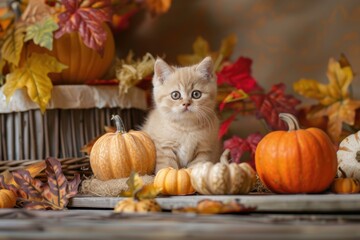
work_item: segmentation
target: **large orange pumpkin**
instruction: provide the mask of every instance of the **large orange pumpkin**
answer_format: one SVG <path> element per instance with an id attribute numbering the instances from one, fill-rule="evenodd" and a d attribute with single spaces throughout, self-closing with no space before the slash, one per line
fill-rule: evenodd
<path id="1" fill-rule="evenodd" d="M 78 33 L 74 32 L 69 34 L 65 34 L 58 39 L 53 39 L 53 50 L 50 51 L 31 42 L 27 47 L 27 53 L 30 54 L 33 52 L 42 53 L 46 53 L 57 58 L 58 61 L 68 66 L 68 68 L 59 73 L 50 73 L 49 75 L 54 85 L 55 84 L 82 84 L 90 80 L 100 79 L 106 74 L 110 67 L 115 55 L 115 45 L 113 35 L 108 25 L 104 24 L 107 35 L 107 39 L 104 45 L 105 47 L 103 57 L 95 50 L 85 46 L 82 39 Z"/>
<path id="2" fill-rule="evenodd" d="M 272 191 L 278 193 L 317 193 L 326 190 L 330 185 L 334 179 L 337 171 L 337 158 L 335 148 L 327 134 L 321 130 L 317 128 L 300 129 L 297 120 L 293 115 L 281 113 L 279 117 L 289 125 L 289 131 L 274 131 L 265 136 L 258 144 L 255 155 L 255 160 L 257 172 L 262 182 Z"/>
<path id="3" fill-rule="evenodd" d="M 125 132 L 122 122 L 119 116 L 117 115 L 113 117 L 116 122 L 117 131 L 114 133 L 106 133 L 97 140 L 91 150 L 90 155 L 90 164 L 93 172 L 96 178 L 103 181 L 111 179 L 125 178 L 130 176 L 131 172 L 134 171 L 142 175 L 146 174 L 151 175 L 154 173 L 156 154 L 155 146 L 148 134 L 142 131 L 133 131 Z"/>

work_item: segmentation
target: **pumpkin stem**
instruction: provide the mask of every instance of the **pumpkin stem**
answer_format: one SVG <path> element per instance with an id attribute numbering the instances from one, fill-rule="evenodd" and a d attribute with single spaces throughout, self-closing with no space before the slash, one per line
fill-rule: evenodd
<path id="1" fill-rule="evenodd" d="M 280 119 L 284 121 L 285 121 L 289 128 L 289 131 L 296 130 L 300 129 L 300 128 L 297 118 L 293 115 L 289 113 L 280 113 L 279 116 Z"/>
<path id="2" fill-rule="evenodd" d="M 125 133 L 126 131 L 125 132 L 125 127 L 123 122 L 119 115 L 112 115 L 111 121 L 112 120 L 116 121 L 115 122 L 116 127 L 117 131 L 115 132 L 120 133 Z"/>
<path id="3" fill-rule="evenodd" d="M 230 158 L 230 149 L 225 149 L 220 158 L 220 162 L 224 164 L 229 164 Z"/>
<path id="4" fill-rule="evenodd" d="M 343 169 L 340 167 L 339 166 L 339 170 L 341 173 L 343 178 L 347 178 L 347 176 Z"/>

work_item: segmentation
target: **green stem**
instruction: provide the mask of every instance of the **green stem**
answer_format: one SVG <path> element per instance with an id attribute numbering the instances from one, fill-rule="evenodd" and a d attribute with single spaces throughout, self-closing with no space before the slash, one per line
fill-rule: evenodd
<path id="1" fill-rule="evenodd" d="M 116 121 L 115 122 L 116 127 L 117 131 L 115 132 L 120 133 L 122 134 L 126 132 L 125 129 L 124 123 L 123 122 L 119 115 L 112 115 L 111 121 L 112 120 Z"/>

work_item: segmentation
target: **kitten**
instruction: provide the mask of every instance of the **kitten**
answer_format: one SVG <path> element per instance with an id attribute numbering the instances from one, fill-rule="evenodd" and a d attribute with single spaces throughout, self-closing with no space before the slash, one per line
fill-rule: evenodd
<path id="1" fill-rule="evenodd" d="M 219 121 L 215 112 L 217 89 L 217 84 L 213 72 L 213 61 L 209 56 L 198 64 L 193 66 L 177 68 L 170 66 L 161 59 L 157 59 L 154 66 L 153 89 L 153 96 L 155 107 L 150 113 L 142 129 L 148 133 L 155 143 L 157 155 L 156 166 L 156 172 L 163 168 L 170 167 L 177 169 L 185 167 L 191 167 L 200 162 L 210 161 L 214 162 L 218 161 L 219 145 L 218 137 Z"/>

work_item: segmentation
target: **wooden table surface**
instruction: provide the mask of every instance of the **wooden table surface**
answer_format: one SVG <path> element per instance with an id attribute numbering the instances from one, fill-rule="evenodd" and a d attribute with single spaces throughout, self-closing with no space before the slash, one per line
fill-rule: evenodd
<path id="1" fill-rule="evenodd" d="M 87 207 L 84 205 L 93 204 L 95 200 L 83 196 L 74 198 L 68 210 L 60 211 L 29 211 L 22 209 L 0 209 L 0 239 L 139 239 L 218 239 L 222 240 L 231 239 L 354 239 L 360 239 L 360 208 L 356 208 L 360 201 L 360 195 L 333 195 L 329 196 L 307 195 L 281 195 L 251 196 L 239 196 L 192 196 L 168 198 L 158 198 L 162 206 L 173 206 L 190 205 L 203 198 L 211 198 L 224 201 L 231 198 L 240 198 L 242 202 L 255 201 L 260 208 L 256 212 L 245 214 L 208 215 L 184 214 L 174 214 L 169 212 L 146 214 L 126 214 L 114 213 L 110 207 L 117 202 L 118 198 L 97 198 L 101 202 L 107 202 L 108 206 L 103 209 Z M 308 206 L 308 211 L 294 211 L 296 198 L 301 208 Z M 315 206 L 326 206 L 319 211 L 315 211 Z M 288 202 L 288 211 L 285 211 L 284 202 Z M 335 211 L 325 211 L 332 205 Z M 267 210 L 265 206 L 273 206 Z"/>

